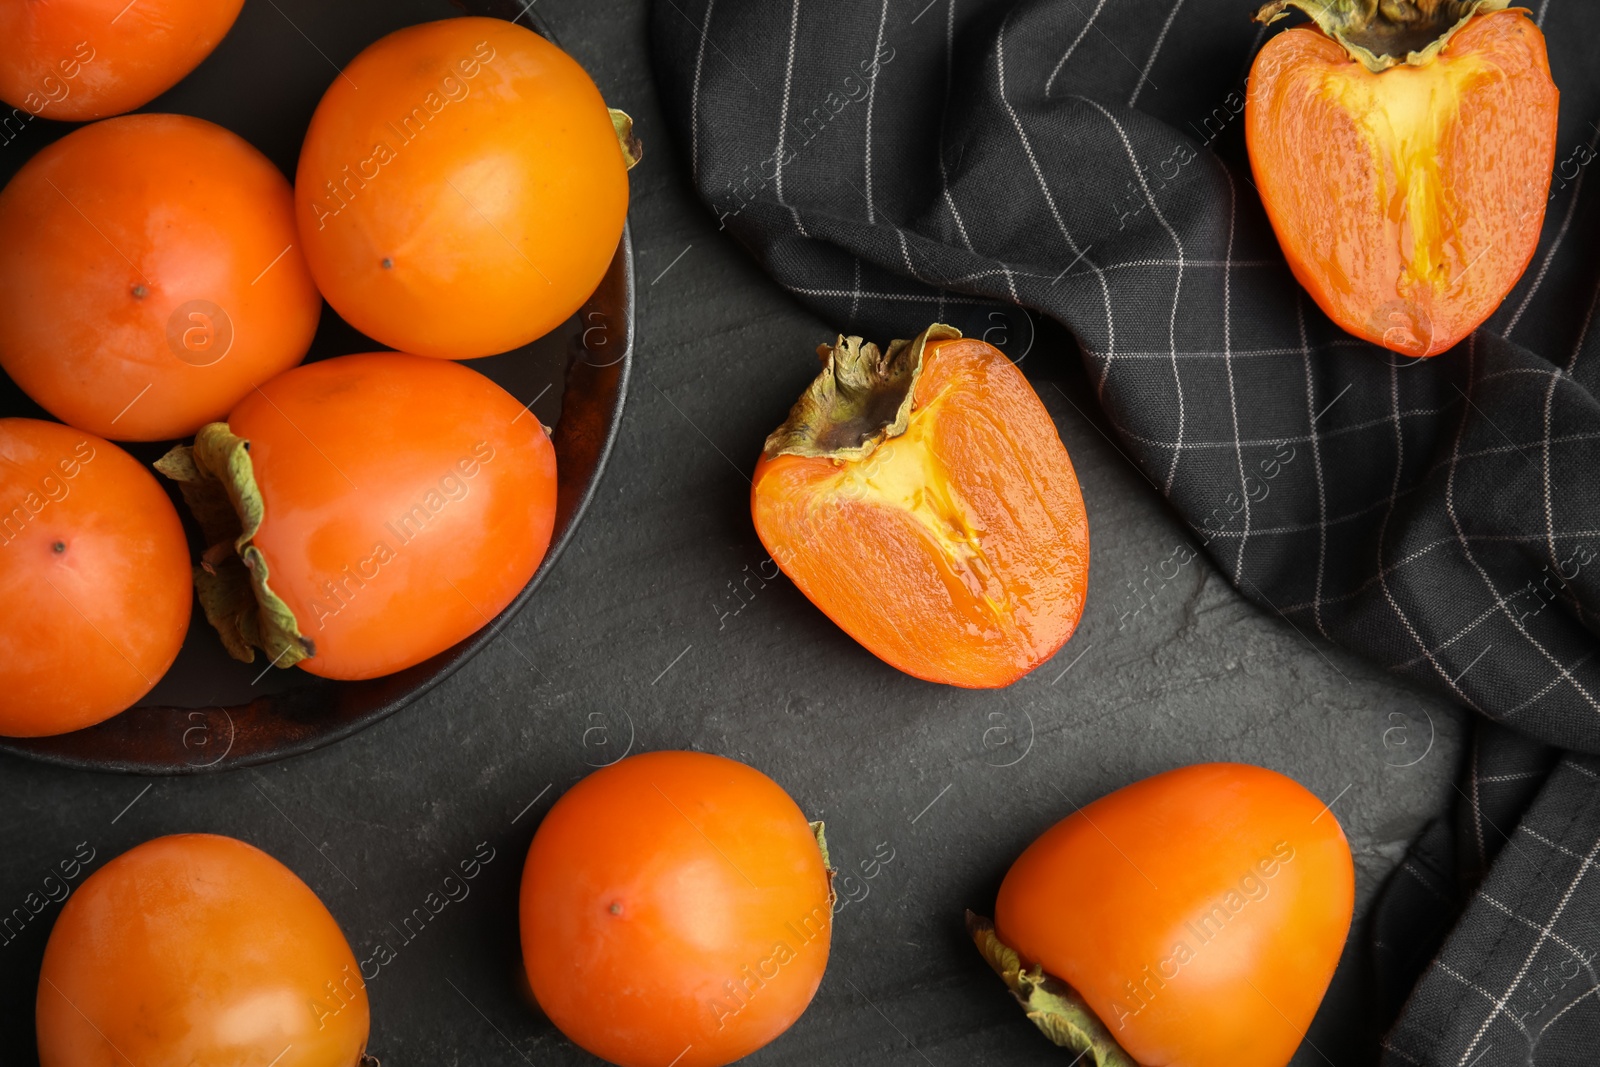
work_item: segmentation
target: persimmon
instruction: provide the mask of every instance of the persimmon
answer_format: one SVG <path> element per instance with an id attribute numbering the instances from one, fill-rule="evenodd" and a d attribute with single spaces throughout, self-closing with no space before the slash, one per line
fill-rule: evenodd
<path id="1" fill-rule="evenodd" d="M 466 17 L 403 28 L 368 47 L 335 78 L 314 114 L 300 157 L 296 187 L 298 219 L 312 271 L 330 304 L 350 323 L 385 345 L 424 356 L 458 358 L 488 356 L 525 345 L 571 317 L 597 288 L 621 239 L 629 197 L 626 157 L 618 139 L 632 129 L 625 115 L 609 113 L 595 84 L 573 58 L 529 29 L 495 18 Z"/>
<path id="2" fill-rule="evenodd" d="M 133 705 L 157 683 L 176 659 L 188 628 L 193 597 L 186 538 L 177 512 L 156 479 L 132 456 L 98 437 L 54 423 L 14 417 L 0 420 L 0 736 L 29 737 L 59 734 L 91 726 Z"/>
<path id="3" fill-rule="evenodd" d="M 254 387 L 304 359 L 320 319 L 322 303 L 300 251 L 289 182 L 267 158 L 240 137 L 203 119 L 139 113 L 79 128 L 31 158 L 0 194 L 0 365 L 28 395 L 62 421 L 111 440 L 150 441 L 176 439 L 225 414 Z"/>
<path id="4" fill-rule="evenodd" d="M 33 115 L 54 120 L 79 121 L 109 117 L 139 108 L 178 83 L 217 47 L 237 19 L 244 0 L 15 0 L 0 5 L 0 38 L 7 42 L 0 64 L 0 100 Z"/>
<path id="5" fill-rule="evenodd" d="M 1428 358 L 1452 347 L 1491 315 L 1523 274 L 1538 244 L 1556 151 L 1558 99 L 1541 32 L 1525 11 L 1506 8 L 1507 0 L 1436 0 L 1414 4 L 1326 3 L 1321 0 L 1276 0 L 1260 9 L 1258 21 L 1281 19 L 1290 4 L 1312 15 L 1316 25 L 1292 28 L 1269 40 L 1254 60 L 1246 103 L 1246 137 L 1256 185 L 1288 263 L 1301 284 L 1332 320 L 1352 334 L 1407 356 Z"/>
<path id="6" fill-rule="evenodd" d="M 296 368 L 256 389 L 222 421 L 202 428 L 193 446 L 178 446 L 156 465 L 180 484 L 211 545 L 195 574 L 202 604 L 232 656 L 250 663 L 259 647 L 273 664 L 336 679 L 366 679 L 405 669 L 448 649 L 490 623 L 530 581 L 547 551 L 554 525 L 557 486 L 555 449 L 538 419 L 491 379 L 461 364 L 395 353 L 344 356 Z"/>
<path id="7" fill-rule="evenodd" d="M 753 478 L 752 510 L 756 531 L 774 561 L 807 597 L 864 647 L 897 669 L 926 680 L 974 688 L 1006 686 L 1051 657 L 1072 635 L 1083 609 L 1089 565 L 1088 527 L 1081 491 L 1069 456 L 1045 407 L 1022 374 L 998 349 L 937 323 L 911 341 L 895 341 L 886 352 L 853 336 L 818 349 L 825 366 L 781 427 L 768 437 Z"/>
<path id="8" fill-rule="evenodd" d="M 370 1032 L 368 1000 L 355 957 L 333 916 L 310 888 L 278 860 L 245 842 L 211 834 L 184 834 L 153 839 L 118 856 L 90 875 L 65 903 L 50 933 L 35 1002 L 40 1067 L 236 1067 L 245 1063 L 282 1067 L 358 1067 Z"/>
<path id="9" fill-rule="evenodd" d="M 1293 780 L 1268 769 L 1215 762 L 1175 769 L 1126 786 L 1079 809 L 1049 829 L 1021 854 L 1000 885 L 993 925 L 969 914 L 969 926 L 982 952 L 1051 1040 L 1078 1050 L 1095 1047 L 1097 1063 L 1122 1067 L 1285 1067 L 1302 1041 L 1337 966 L 1353 915 L 1354 873 L 1349 845 L 1330 808 Z"/>
<path id="10" fill-rule="evenodd" d="M 768 1044 L 791 1026 L 814 997 L 828 961 L 833 900 L 821 824 L 810 824 L 790 796 L 766 775 L 737 761 L 698 752 L 657 752 L 631 756 L 587 776 L 557 801 L 536 832 L 524 869 L 520 900 L 521 938 L 528 979 L 541 1010 L 578 1046 L 623 1067 L 721 1067 Z"/>

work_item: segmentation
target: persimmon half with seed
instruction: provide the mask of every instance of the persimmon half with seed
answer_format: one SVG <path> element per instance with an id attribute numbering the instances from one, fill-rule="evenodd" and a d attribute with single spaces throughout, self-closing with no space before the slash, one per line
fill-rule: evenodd
<path id="1" fill-rule="evenodd" d="M 1253 63 L 1246 106 L 1247 142 L 1255 181 L 1291 270 L 1327 315 L 1346 331 L 1409 357 L 1429 357 L 1451 348 L 1492 314 L 1522 275 L 1537 247 L 1555 158 L 1558 100 L 1540 30 L 1522 9 L 1505 9 L 1507 0 L 1417 0 L 1415 4 L 1381 5 L 1353 0 L 1274 0 L 1256 14 L 1260 22 L 1281 18 L 1290 4 L 1313 16 L 1316 26 L 1293 27 L 1268 41 Z M 1392 7 L 1410 14 L 1385 14 Z"/>
<path id="2" fill-rule="evenodd" d="M 929 681 L 980 689 L 1007 686 L 1052 656 L 1071 636 L 1083 610 L 1089 563 L 1088 525 L 1076 473 L 1047 410 L 1019 370 L 996 348 L 936 323 L 912 341 L 894 341 L 885 353 L 855 337 L 818 349 L 826 365 L 780 428 L 768 438 L 753 479 L 752 505 L 755 527 L 773 560 L 817 606 L 867 649 L 901 671 Z"/>

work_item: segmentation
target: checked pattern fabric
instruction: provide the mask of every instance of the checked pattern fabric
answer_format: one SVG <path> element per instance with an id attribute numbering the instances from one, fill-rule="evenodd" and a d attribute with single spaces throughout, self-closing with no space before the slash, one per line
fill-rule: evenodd
<path id="1" fill-rule="evenodd" d="M 1304 295 L 1284 263 L 1252 182 L 1242 135 L 1245 76 L 1269 29 L 1254 25 L 1248 0 L 653 0 L 656 74 L 699 193 L 724 226 L 781 285 L 842 331 L 886 342 L 940 320 L 964 327 L 1015 304 L 1059 321 L 1075 334 L 1094 390 L 1126 453 L 1243 595 L 1292 624 L 1443 692 L 1482 716 L 1456 820 L 1432 826 L 1385 889 L 1375 919 L 1374 961 L 1391 999 L 1384 1063 L 1459 1066 L 1600 1064 L 1600 759 L 1600 412 L 1600 326 L 1600 164 L 1600 6 L 1585 0 L 1531 0 L 1562 95 L 1556 172 L 1539 249 L 1522 281 L 1484 328 L 1439 359 L 1413 362 L 1345 335 Z"/>

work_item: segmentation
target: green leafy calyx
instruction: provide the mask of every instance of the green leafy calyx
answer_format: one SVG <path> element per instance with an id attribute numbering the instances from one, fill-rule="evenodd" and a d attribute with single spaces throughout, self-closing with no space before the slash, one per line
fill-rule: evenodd
<path id="1" fill-rule="evenodd" d="M 263 650 L 275 666 L 288 667 L 315 654 L 314 641 L 301 633 L 292 610 L 270 588 L 268 563 L 254 541 L 265 516 L 263 498 L 255 479 L 247 440 L 233 434 L 226 423 L 211 423 L 200 429 L 193 446 L 177 446 L 154 465 L 161 474 L 178 483 L 188 506 L 201 527 L 209 546 L 194 574 L 198 593 L 207 618 L 234 659 L 253 663 L 256 647 Z"/>
<path id="2" fill-rule="evenodd" d="M 968 911 L 966 917 L 967 929 L 982 956 L 1003 980 L 1035 1026 L 1055 1044 L 1077 1053 L 1083 1067 L 1141 1067 L 1120 1045 L 1079 993 L 1065 982 L 1046 973 L 1039 967 L 1025 969 L 1018 953 L 998 938 L 992 921 Z"/>

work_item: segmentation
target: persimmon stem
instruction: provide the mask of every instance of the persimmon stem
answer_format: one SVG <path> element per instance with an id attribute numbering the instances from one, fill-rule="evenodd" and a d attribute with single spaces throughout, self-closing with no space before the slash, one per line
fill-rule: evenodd
<path id="1" fill-rule="evenodd" d="M 1318 27 L 1372 72 L 1378 73 L 1398 65 L 1423 66 L 1433 61 L 1452 36 L 1476 16 L 1507 9 L 1509 0 L 1286 0 L 1272 0 L 1257 11 L 1254 20 L 1265 25 L 1287 16 L 1289 7 L 1297 8 L 1312 18 Z"/>
<path id="2" fill-rule="evenodd" d="M 763 452 L 767 459 L 782 455 L 857 461 L 864 459 L 883 441 L 904 433 L 909 423 L 916 383 L 922 369 L 924 349 L 928 343 L 961 338 L 960 330 L 936 322 L 912 340 L 894 340 L 885 352 L 859 337 L 839 337 L 835 345 L 818 347 L 825 366 L 793 407 L 787 420 L 766 439 Z"/>
<path id="3" fill-rule="evenodd" d="M 997 936 L 993 922 L 968 910 L 966 915 L 967 928 L 981 955 L 1004 981 L 1035 1026 L 1055 1044 L 1077 1053 L 1083 1062 L 1094 1067 L 1142 1067 L 1115 1039 L 1104 1023 L 1077 991 L 1064 981 L 1044 972 L 1041 967 L 1024 968 L 1020 955 Z"/>

